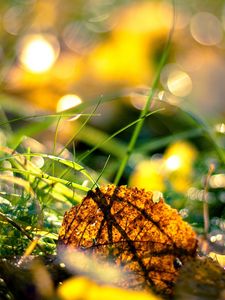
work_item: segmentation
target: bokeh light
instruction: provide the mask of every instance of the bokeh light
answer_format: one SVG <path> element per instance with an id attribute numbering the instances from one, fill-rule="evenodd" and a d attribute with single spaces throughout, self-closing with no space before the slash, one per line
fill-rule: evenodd
<path id="1" fill-rule="evenodd" d="M 192 81 L 189 75 L 185 72 L 177 70 L 173 70 L 169 75 L 167 83 L 168 88 L 171 93 L 176 96 L 180 97 L 184 97 L 190 94 L 190 93 L 192 89 Z"/>
<path id="2" fill-rule="evenodd" d="M 169 157 L 168 157 L 166 161 L 166 165 L 167 169 L 171 170 L 172 171 L 179 169 L 179 168 L 181 165 L 181 160 L 179 156 L 177 155 L 173 155 Z"/>
<path id="3" fill-rule="evenodd" d="M 166 166 L 169 170 L 174 171 L 179 170 L 181 174 L 188 174 L 190 175 L 193 162 L 194 162 L 197 156 L 197 151 L 195 147 L 190 143 L 186 141 L 181 140 L 173 143 L 167 148 L 165 152 L 164 157 L 166 160 Z"/>
<path id="4" fill-rule="evenodd" d="M 90 52 L 95 42 L 94 35 L 88 29 L 85 25 L 85 22 L 79 21 L 75 21 L 77 22 L 72 22 L 70 23 L 64 28 L 62 36 L 65 43 L 68 48 L 76 53 L 83 54 Z"/>
<path id="5" fill-rule="evenodd" d="M 192 18 L 190 26 L 190 30 L 193 37 L 196 41 L 203 45 L 212 46 L 210 45 L 215 45 L 219 44 L 222 40 L 223 36 L 223 30 L 222 25 L 218 18 L 214 15 L 210 13 L 206 12 L 200 12 L 195 15 Z"/>
<path id="6" fill-rule="evenodd" d="M 197 151 L 194 146 L 190 143 L 184 140 L 181 140 L 170 144 L 165 151 L 164 156 L 153 155 L 151 159 L 147 160 L 147 159 L 140 160 L 137 164 L 132 174 L 131 173 L 129 184 L 132 186 L 136 186 L 140 188 L 144 188 L 147 190 L 164 192 L 167 188 L 168 183 L 175 191 L 183 193 L 183 192 L 187 192 L 191 185 L 192 181 L 192 176 L 193 164 L 197 156 Z"/>
<path id="7" fill-rule="evenodd" d="M 42 73 L 48 71 L 52 67 L 56 60 L 58 56 L 59 50 L 59 45 L 55 37 L 53 36 L 31 35 L 27 35 L 22 41 L 20 47 L 20 54 L 19 58 L 21 63 L 25 68 L 31 72 L 36 73 Z"/>
<path id="8" fill-rule="evenodd" d="M 209 185 L 213 188 L 224 188 L 225 186 L 225 174 L 216 174 L 210 177 Z"/>
<path id="9" fill-rule="evenodd" d="M 82 103 L 82 101 L 80 97 L 74 94 L 67 94 L 60 98 L 57 104 L 56 112 L 62 112 L 69 109 L 74 107 Z M 69 120 L 71 121 L 75 120 L 80 117 L 80 114 L 77 115 L 71 119 Z"/>
<path id="10" fill-rule="evenodd" d="M 177 106 L 181 103 L 182 99 L 178 97 L 174 96 L 174 95 L 167 91 L 162 90 L 160 91 L 159 91 L 158 95 L 158 99 L 162 101 L 164 101 L 170 104 Z M 169 114 L 169 110 L 168 112 L 163 112 Z"/>

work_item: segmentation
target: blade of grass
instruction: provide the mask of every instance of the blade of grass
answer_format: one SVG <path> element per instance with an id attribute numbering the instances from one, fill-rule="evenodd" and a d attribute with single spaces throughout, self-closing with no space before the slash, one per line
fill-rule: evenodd
<path id="1" fill-rule="evenodd" d="M 113 183 L 117 186 L 122 176 L 128 161 L 134 149 L 137 140 L 141 130 L 142 129 L 145 117 L 147 114 L 158 85 L 161 72 L 167 60 L 170 51 L 172 36 L 174 30 L 175 14 L 175 6 L 173 3 L 173 13 L 172 26 L 168 36 L 167 42 L 160 61 L 159 64 L 154 81 L 153 80 L 152 88 L 148 97 L 144 108 L 141 112 L 140 114 L 140 118 L 139 118 L 141 121 L 137 123 L 135 127 L 128 146 L 127 149 L 126 153 L 121 163 Z"/>
<path id="2" fill-rule="evenodd" d="M 75 194 L 73 190 L 68 187 L 70 186 L 78 190 L 88 192 L 89 188 L 83 186 L 60 178 L 51 176 L 45 173 L 33 164 L 28 160 L 26 159 L 26 155 L 22 154 L 14 153 L 11 149 L 6 147 L 0 146 L 0 151 L 1 151 L 9 155 L 0 159 L 1 160 L 8 159 L 12 164 L 15 167 L 14 172 L 21 172 L 31 184 L 37 183 L 36 187 L 41 193 L 43 189 L 49 188 L 49 194 L 55 198 L 61 201 L 69 201 L 70 203 L 76 201 L 80 202 L 80 197 Z M 74 166 L 74 162 L 71 162 L 71 166 Z M 41 182 L 37 182 L 37 178 L 39 181 Z M 28 155 L 31 156 L 30 152 Z M 34 186 L 33 187 L 34 190 Z"/>
<path id="3" fill-rule="evenodd" d="M 99 149 L 103 149 L 103 145 L 104 145 L 110 141 L 116 136 L 125 130 L 134 125 L 142 121 L 142 119 L 144 119 L 149 116 L 163 110 L 163 108 L 156 110 L 145 115 L 130 123 L 119 130 L 117 131 L 113 134 L 107 137 L 107 135 L 105 135 L 106 138 L 102 141 L 101 142 L 96 144 L 96 146 L 91 149 L 87 151 L 83 154 L 78 157 L 78 161 L 82 161 L 83 160 L 96 150 Z M 116 153 L 115 154 L 116 156 L 120 158 L 124 157 L 124 152 L 125 148 L 121 146 L 119 154 L 113 148 L 114 143 L 111 143 L 111 144 L 107 146 L 108 152 L 112 154 Z M 118 148 L 115 149 L 118 150 Z M 96 142 L 96 139 L 95 140 Z"/>
<path id="4" fill-rule="evenodd" d="M 52 176 L 49 175 L 44 173 L 37 173 L 26 170 L 21 170 L 14 168 L 6 168 L 3 170 L 13 171 L 14 173 L 18 173 L 23 175 L 25 176 L 29 176 L 29 182 L 24 180 L 27 186 L 30 184 L 34 183 L 35 180 L 39 179 L 39 181 L 35 188 L 35 190 L 39 190 L 44 192 L 44 189 L 49 188 L 49 194 L 51 195 L 58 200 L 65 202 L 72 202 L 68 199 L 71 199 L 76 200 L 76 202 L 80 202 L 80 197 L 78 196 L 76 197 L 73 190 L 70 189 L 69 186 L 78 190 L 86 192 L 90 190 L 90 188 L 78 184 L 67 180 Z M 0 176 L 0 179 L 3 180 L 19 184 L 21 184 L 21 182 L 17 180 L 22 178 L 15 177 L 9 176 L 2 177 L 4 176 Z"/>
<path id="5" fill-rule="evenodd" d="M 89 175 L 89 174 L 85 169 L 83 166 L 76 162 L 56 156 L 50 154 L 34 153 L 28 153 L 30 154 L 23 153 L 18 155 L 26 156 L 25 157 L 29 155 L 31 158 L 32 156 L 39 157 L 47 158 L 49 159 L 62 164 L 72 169 L 81 173 L 82 174 L 89 180 L 93 183 L 96 181 Z M 38 169 L 43 176 L 49 176 L 48 174 L 39 169 Z M 13 155 L 14 158 L 17 155 Z M 0 160 L 1 162 L 1 158 Z"/>
<path id="6" fill-rule="evenodd" d="M 138 146 L 140 147 L 136 147 L 135 152 L 145 154 L 150 151 L 156 150 L 158 149 L 166 146 L 172 142 L 183 139 L 191 138 L 199 136 L 203 134 L 203 129 L 201 128 L 195 128 L 193 129 L 181 132 L 153 140 L 149 142 L 143 143 L 145 144 Z"/>
<path id="7" fill-rule="evenodd" d="M 116 139 L 110 138 L 110 135 L 98 129 L 91 126 L 86 125 L 77 137 L 78 140 L 83 142 L 88 145 L 93 146 L 93 148 L 85 152 L 78 157 L 78 161 L 82 161 L 84 159 L 90 154 L 96 150 L 99 149 L 108 154 L 110 154 L 120 159 L 122 158 L 126 150 L 126 144 L 125 144 L 120 141 Z M 114 137 L 116 136 L 115 134 Z"/>
<path id="8" fill-rule="evenodd" d="M 5 129 L 7 133 L 12 133 L 12 130 L 9 124 L 8 119 L 4 111 L 0 105 L 0 120 L 5 120 L 3 121 L 5 124 Z"/>
<path id="9" fill-rule="evenodd" d="M 1 181 L 5 181 L 9 183 L 9 182 L 13 184 L 15 184 L 21 187 L 23 187 L 30 196 L 33 197 L 35 196 L 34 192 L 29 182 L 21 178 L 13 176 L 8 175 L 0 174 L 0 179 Z"/>
<path id="10" fill-rule="evenodd" d="M 92 117 L 97 115 L 95 113 L 100 104 L 100 101 L 99 101 L 94 108 L 92 113 L 89 114 L 91 115 L 88 115 L 87 119 L 83 122 L 79 128 L 79 129 L 67 142 L 62 149 L 58 154 L 57 156 L 59 156 L 68 146 L 79 134 L 82 130 L 83 128 L 84 130 L 85 126 L 91 118 Z"/>
<path id="11" fill-rule="evenodd" d="M 96 185 L 98 188 L 98 182 L 100 179 L 102 175 L 103 174 L 106 167 L 109 161 L 110 157 L 111 156 L 108 156 L 102 170 L 99 175 L 96 181 L 92 187 L 91 189 L 93 189 Z"/>
<path id="12" fill-rule="evenodd" d="M 32 123 L 26 126 L 24 126 L 20 129 L 16 131 L 14 131 L 12 135 L 8 139 L 8 143 L 9 147 L 13 148 L 13 149 L 17 148 L 19 144 L 20 144 L 24 137 L 25 136 L 32 136 L 35 134 L 42 132 L 42 131 L 47 129 L 52 123 L 52 120 L 48 118 L 48 119 L 41 121 L 43 122 L 38 122 Z"/>

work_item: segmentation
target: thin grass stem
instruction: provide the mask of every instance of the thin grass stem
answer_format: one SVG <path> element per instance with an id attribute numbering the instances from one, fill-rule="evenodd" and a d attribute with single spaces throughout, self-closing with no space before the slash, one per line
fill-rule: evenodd
<path id="1" fill-rule="evenodd" d="M 148 112 L 150 105 L 151 104 L 158 85 L 161 72 L 167 60 L 170 50 L 171 42 L 174 29 L 175 15 L 175 5 L 173 5 L 173 13 L 172 26 L 168 36 L 167 42 L 160 61 L 159 64 L 154 81 L 153 80 L 152 88 L 146 102 L 144 109 L 141 111 L 139 119 L 141 121 L 137 123 L 135 127 L 128 146 L 127 149 L 126 153 L 121 163 L 113 183 L 117 186 L 124 172 L 126 166 L 131 155 L 133 151 L 139 135 L 143 126 L 145 118 Z"/>

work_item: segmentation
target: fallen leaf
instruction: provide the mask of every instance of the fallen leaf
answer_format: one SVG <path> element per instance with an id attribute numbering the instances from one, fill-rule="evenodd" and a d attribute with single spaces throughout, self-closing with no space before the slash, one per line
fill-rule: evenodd
<path id="1" fill-rule="evenodd" d="M 87 251 L 95 257 L 107 258 L 115 262 L 116 265 L 122 266 L 125 272 L 130 273 L 125 281 L 119 282 L 118 285 L 126 288 L 141 289 L 152 289 L 157 292 L 165 294 L 171 294 L 178 275 L 180 266 L 189 258 L 195 256 L 197 244 L 196 236 L 190 225 L 183 221 L 181 217 L 176 210 L 167 205 L 162 198 L 155 202 L 153 200 L 153 193 L 140 189 L 123 186 L 117 187 L 113 185 L 108 185 L 89 192 L 80 205 L 72 207 L 65 215 L 59 234 L 58 249 L 65 247 Z"/>

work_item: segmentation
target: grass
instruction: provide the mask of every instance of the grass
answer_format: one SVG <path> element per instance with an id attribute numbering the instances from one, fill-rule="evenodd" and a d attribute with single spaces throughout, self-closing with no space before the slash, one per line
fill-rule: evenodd
<path id="1" fill-rule="evenodd" d="M 81 142 L 85 140 L 87 145 L 92 145 L 91 149 L 82 152 L 76 156 L 70 153 L 71 159 L 63 158 L 62 154 L 67 147 L 63 147 L 57 155 L 42 153 L 32 153 L 29 148 L 22 152 L 24 147 L 20 144 L 23 140 L 23 133 L 33 135 L 42 132 L 44 128 L 57 121 L 59 116 L 51 115 L 45 116 L 46 123 L 41 116 L 40 122 L 33 121 L 26 127 L 15 132 L 10 130 L 9 144 L 17 148 L 17 151 L 5 146 L 0 146 L 1 156 L 0 160 L 1 172 L 0 178 L 2 187 L 1 196 L 1 213 L 0 217 L 2 225 L 1 243 L 2 255 L 8 255 L 18 253 L 22 254 L 28 245 L 30 239 L 34 239 L 38 236 L 37 246 L 34 252 L 43 253 L 43 250 L 54 254 L 58 230 L 61 223 L 64 211 L 72 205 L 79 203 L 87 191 L 97 185 L 107 181 L 104 174 L 109 166 L 111 158 L 113 158 L 110 166 L 116 174 L 115 183 L 119 181 L 124 172 L 128 160 L 132 152 L 143 157 L 148 157 L 149 150 L 153 152 L 182 138 L 190 138 L 206 136 L 207 140 L 212 142 L 213 147 L 218 156 L 218 163 L 223 165 L 223 151 L 214 135 L 200 118 L 192 113 L 183 110 L 184 115 L 193 120 L 196 127 L 163 137 L 159 137 L 135 147 L 137 136 L 136 130 L 140 131 L 144 120 L 157 114 L 162 118 L 163 107 L 149 113 L 145 107 L 139 118 L 110 135 L 86 124 L 97 110 L 95 108 L 92 113 L 87 115 L 86 121 L 78 123 L 80 127 L 74 136 L 68 141 L 67 146 L 72 144 L 75 137 L 81 137 Z M 102 170 L 93 171 L 85 165 L 85 161 L 94 159 L 97 150 L 107 154 Z M 122 143 L 117 138 L 120 134 L 134 126 L 133 136 L 128 144 Z M 44 159 L 44 167 L 38 167 L 31 160 L 36 157 Z M 15 237 L 20 246 L 15 248 L 12 242 Z M 76 107 L 75 111 L 69 111 L 70 116 L 81 109 Z M 122 160 L 119 170 L 116 166 L 118 159 Z M 57 131 L 55 137 L 54 153 L 56 153 Z M 68 113 L 60 115 L 60 118 L 68 118 Z M 22 118 L 14 119 L 13 122 L 21 122 Z M 11 121 L 3 122 L 9 128 Z M 38 244 L 43 249 L 38 248 Z"/>

